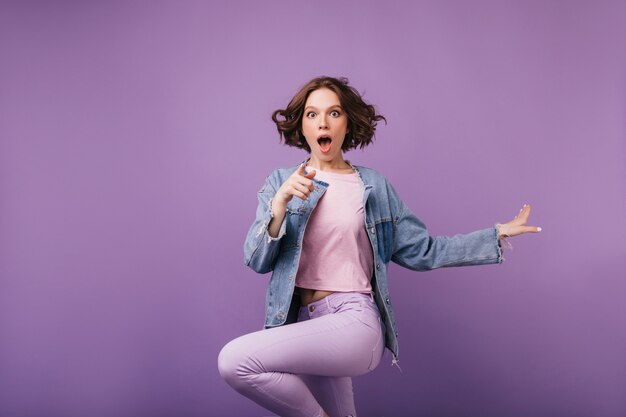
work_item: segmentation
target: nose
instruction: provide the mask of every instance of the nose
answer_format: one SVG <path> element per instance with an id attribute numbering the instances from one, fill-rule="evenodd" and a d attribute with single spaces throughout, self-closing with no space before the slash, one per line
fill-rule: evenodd
<path id="1" fill-rule="evenodd" d="M 319 125 L 320 129 L 327 128 L 328 126 L 325 116 L 321 116 L 319 119 Z"/>

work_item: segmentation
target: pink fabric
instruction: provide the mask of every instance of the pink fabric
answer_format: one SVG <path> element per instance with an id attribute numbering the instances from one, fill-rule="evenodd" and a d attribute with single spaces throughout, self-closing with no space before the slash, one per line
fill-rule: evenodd
<path id="1" fill-rule="evenodd" d="M 363 186 L 356 172 L 349 174 L 341 174 L 316 170 L 315 179 L 327 182 L 329 186 L 309 218 L 303 239 L 303 244 L 299 266 L 296 278 L 296 286 L 319 290 L 368 292 L 372 289 L 370 281 L 373 269 L 373 254 L 365 226 L 363 202 Z"/>

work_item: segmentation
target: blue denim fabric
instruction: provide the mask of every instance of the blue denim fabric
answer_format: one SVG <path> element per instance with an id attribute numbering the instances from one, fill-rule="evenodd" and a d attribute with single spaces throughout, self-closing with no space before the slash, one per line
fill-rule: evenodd
<path id="1" fill-rule="evenodd" d="M 370 168 L 354 165 L 347 161 L 359 175 L 364 187 L 363 205 L 365 209 L 365 224 L 374 255 L 374 269 L 372 284 L 375 300 L 386 328 L 385 346 L 393 353 L 393 364 L 398 362 L 398 333 L 387 282 L 387 268 L 390 261 L 415 271 L 425 271 L 445 267 L 503 263 L 502 250 L 495 226 L 468 233 L 451 236 L 430 236 L 424 223 L 401 201 L 392 185 L 380 173 Z M 293 167 L 276 169 L 268 176 L 258 193 L 258 205 L 255 219 L 247 234 L 244 245 L 244 263 L 255 271 L 263 274 L 273 271 L 266 294 L 265 329 L 297 321 L 301 299 L 293 296 L 304 234 L 308 219 L 328 187 L 328 183 L 313 178 L 314 189 L 306 200 L 295 197 L 288 203 L 285 217 L 277 237 L 273 238 L 268 233 L 268 226 L 273 216 L 270 205 L 273 197 L 284 181 L 298 168 L 300 164 Z"/>

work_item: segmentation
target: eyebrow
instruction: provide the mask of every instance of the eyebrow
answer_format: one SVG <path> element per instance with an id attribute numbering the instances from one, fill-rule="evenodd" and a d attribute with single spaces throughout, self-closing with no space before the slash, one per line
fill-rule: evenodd
<path id="1" fill-rule="evenodd" d="M 339 105 L 334 105 L 332 106 L 331 106 L 327 109 L 331 109 L 337 107 L 342 110 L 344 109 Z M 304 110 L 311 108 L 309 109 L 319 110 L 314 106 L 308 106 L 304 108 L 306 109 Z"/>

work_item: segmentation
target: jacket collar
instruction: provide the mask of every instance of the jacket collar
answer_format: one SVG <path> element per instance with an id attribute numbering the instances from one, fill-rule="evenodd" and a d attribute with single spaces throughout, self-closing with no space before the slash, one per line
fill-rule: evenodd
<path id="1" fill-rule="evenodd" d="M 359 175 L 359 177 L 361 176 L 360 173 L 359 169 L 348 160 L 346 158 L 345 162 L 349 164 L 352 169 Z M 306 165 L 307 164 L 311 157 L 310 156 L 308 157 L 301 162 L 303 163 Z"/>
<path id="2" fill-rule="evenodd" d="M 348 160 L 346 158 L 345 162 L 347 162 L 357 174 L 361 181 L 365 189 L 365 201 L 370 192 L 374 185 L 366 183 L 358 167 L 359 166 L 354 165 Z M 312 157 L 308 156 L 310 157 L 305 158 L 302 162 L 306 165 L 310 159 Z"/>

